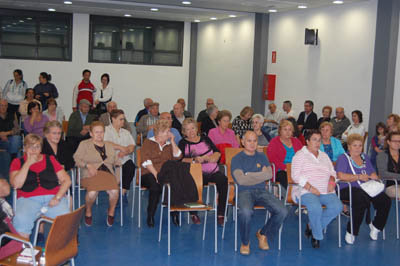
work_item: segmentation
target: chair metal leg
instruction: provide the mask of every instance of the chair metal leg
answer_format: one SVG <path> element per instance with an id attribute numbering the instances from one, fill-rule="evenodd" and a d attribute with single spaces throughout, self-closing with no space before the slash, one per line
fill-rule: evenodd
<path id="1" fill-rule="evenodd" d="M 141 188 L 139 185 L 138 192 L 138 228 L 142 227 L 141 226 L 141 198 L 142 194 L 141 196 L 142 192 Z"/>
<path id="2" fill-rule="evenodd" d="M 205 240 L 205 233 L 207 221 L 207 215 L 208 211 L 205 211 L 204 220 L 203 231 L 203 235 L 202 239 Z"/>
<path id="3" fill-rule="evenodd" d="M 302 230 L 301 217 L 302 212 L 301 205 L 301 197 L 299 197 L 299 213 L 298 217 L 299 223 L 299 249 L 301 252 L 302 248 L 302 235 L 301 228 Z"/>
<path id="4" fill-rule="evenodd" d="M 123 225 L 123 200 L 122 189 L 123 191 L 122 184 L 122 166 L 119 167 L 120 171 L 120 192 L 119 190 L 120 198 L 120 224 L 122 228 Z"/>
<path id="5" fill-rule="evenodd" d="M 171 213 L 170 206 L 170 189 L 168 186 L 168 214 L 167 212 L 168 220 L 168 255 L 171 255 L 170 246 L 170 217 L 171 219 L 170 214 Z"/>
<path id="6" fill-rule="evenodd" d="M 71 175 L 71 179 L 72 193 L 72 209 L 75 210 L 75 184 L 76 180 L 75 178 L 74 169 L 71 169 L 70 171 Z"/>
<path id="7" fill-rule="evenodd" d="M 182 212 L 179 212 L 179 227 L 181 227 L 182 223 Z"/>
<path id="8" fill-rule="evenodd" d="M 399 200 L 398 189 L 398 184 L 397 180 L 393 180 L 395 181 L 395 199 L 396 215 L 396 231 L 397 235 L 396 236 L 398 240 L 399 238 L 399 213 L 398 204 Z"/>
<path id="9" fill-rule="evenodd" d="M 214 222 L 215 220 L 214 227 L 214 238 L 215 244 L 214 251 L 216 255 L 217 253 L 217 240 L 218 242 L 217 237 L 217 206 L 215 202 L 214 217 Z M 216 198 L 216 195 L 215 196 Z"/>
<path id="10" fill-rule="evenodd" d="M 132 199 L 131 214 L 131 218 L 135 217 L 134 216 L 134 210 L 135 202 L 136 186 L 136 181 L 137 175 L 136 177 L 136 172 L 135 170 L 135 175 L 133 180 L 132 183 L 133 183 L 132 190 Z"/>
<path id="11" fill-rule="evenodd" d="M 187 224 L 190 224 L 190 212 L 188 212 L 187 215 Z"/>
<path id="12" fill-rule="evenodd" d="M 158 241 L 160 242 L 161 240 L 162 226 L 163 212 L 164 206 L 161 202 L 160 218 L 159 231 L 159 237 Z M 162 192 L 161 200 L 162 199 L 163 201 L 165 192 L 165 187 L 163 187 Z"/>
<path id="13" fill-rule="evenodd" d="M 278 243 L 278 250 L 281 250 L 281 235 L 283 228 L 283 224 L 282 224 L 279 230 Z"/>
<path id="14" fill-rule="evenodd" d="M 235 233 L 235 237 L 234 242 L 235 240 L 234 247 L 236 253 L 237 251 L 237 227 L 238 219 L 237 215 L 238 217 L 237 211 L 238 213 L 237 202 L 238 193 L 237 195 L 237 189 L 235 189 L 236 193 L 235 194 L 236 198 L 235 198 L 234 215 L 234 224 L 235 228 L 234 229 Z"/>
<path id="15" fill-rule="evenodd" d="M 228 183 L 227 193 L 226 202 L 224 214 L 224 221 L 222 233 L 222 239 L 224 239 L 225 230 L 225 226 L 227 221 L 227 217 L 228 203 L 230 191 L 230 186 Z"/>
<path id="16" fill-rule="evenodd" d="M 70 262 L 71 260 L 71 266 L 75 266 L 75 263 L 74 258 L 71 258 Z"/>

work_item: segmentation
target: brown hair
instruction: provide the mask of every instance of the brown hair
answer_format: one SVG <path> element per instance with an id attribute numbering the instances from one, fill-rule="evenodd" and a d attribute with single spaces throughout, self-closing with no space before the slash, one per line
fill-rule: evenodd
<path id="1" fill-rule="evenodd" d="M 323 128 L 327 126 L 329 126 L 331 129 L 331 134 L 333 131 L 333 124 L 330 122 L 324 121 L 326 122 L 321 123 L 321 125 L 319 127 L 320 132 L 322 129 Z"/>
<path id="2" fill-rule="evenodd" d="M 393 120 L 395 124 L 399 124 L 400 122 L 400 116 L 396 114 L 392 113 L 388 115 L 387 119 L 393 118 Z"/>
<path id="3" fill-rule="evenodd" d="M 242 117 L 246 116 L 248 114 L 252 114 L 249 116 L 253 116 L 254 112 L 254 109 L 249 106 L 244 107 L 241 111 L 240 114 L 241 118 Z"/>
<path id="4" fill-rule="evenodd" d="M 393 131 L 391 132 L 387 135 L 386 141 L 391 141 L 393 136 L 400 136 L 400 132 Z"/>
<path id="5" fill-rule="evenodd" d="M 123 110 L 119 109 L 115 109 L 111 111 L 110 116 L 111 119 L 116 119 L 118 116 L 123 115 L 124 115 L 124 114 Z"/>
<path id="6" fill-rule="evenodd" d="M 330 116 L 332 113 L 332 107 L 330 106 L 324 106 L 322 110 L 322 112 L 326 109 L 330 110 L 329 111 Z"/>
<path id="7" fill-rule="evenodd" d="M 61 123 L 59 121 L 55 120 L 51 121 L 50 121 L 45 124 L 44 130 L 43 130 L 45 134 L 49 133 L 50 132 L 50 128 L 55 127 L 56 127 L 62 130 L 63 129 Z"/>
<path id="8" fill-rule="evenodd" d="M 219 112 L 217 116 L 216 120 L 219 121 L 224 117 L 226 116 L 229 117 L 229 122 L 232 118 L 232 115 L 230 111 L 226 110 L 223 110 Z"/>
<path id="9" fill-rule="evenodd" d="M 170 128 L 170 122 L 166 120 L 158 120 L 154 125 L 154 136 L 158 135 L 158 134 L 167 130 Z"/>
<path id="10" fill-rule="evenodd" d="M 294 133 L 294 128 L 293 124 L 288 120 L 285 119 L 281 120 L 281 121 L 278 128 L 278 135 L 280 135 L 282 129 L 287 126 L 290 126 L 292 130 L 292 133 Z"/>
<path id="11" fill-rule="evenodd" d="M 105 127 L 103 122 L 99 121 L 95 121 L 91 123 L 90 126 L 90 132 L 92 132 L 95 127 L 100 126 L 104 129 L 102 130 L 105 130 Z"/>
<path id="12" fill-rule="evenodd" d="M 57 102 L 54 98 L 50 98 L 48 99 L 47 100 L 47 105 L 53 104 L 57 106 Z"/>
<path id="13" fill-rule="evenodd" d="M 362 136 L 359 134 L 352 134 L 348 136 L 347 141 L 347 145 L 350 146 L 353 142 L 358 141 L 360 141 L 362 144 L 364 140 L 363 136 Z"/>
<path id="14" fill-rule="evenodd" d="M 43 142 L 42 138 L 40 136 L 36 134 L 31 133 L 26 136 L 25 135 L 24 142 L 24 147 L 30 146 L 36 143 L 40 143 L 41 147 L 43 143 Z"/>

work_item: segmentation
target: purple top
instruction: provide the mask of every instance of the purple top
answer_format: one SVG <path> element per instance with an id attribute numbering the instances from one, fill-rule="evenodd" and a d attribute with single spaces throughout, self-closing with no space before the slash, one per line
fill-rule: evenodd
<path id="1" fill-rule="evenodd" d="M 24 121 L 24 126 L 25 130 L 29 133 L 33 133 L 43 137 L 44 134 L 43 131 L 45 125 L 49 120 L 49 118 L 45 115 L 42 114 L 42 119 L 38 122 L 34 122 L 34 124 L 32 126 L 30 123 L 31 116 L 30 115 L 25 118 Z"/>
<path id="2" fill-rule="evenodd" d="M 370 175 L 375 172 L 376 172 L 370 160 L 367 155 L 363 153 L 361 157 L 364 157 L 364 162 L 362 166 L 357 165 L 353 160 L 351 160 L 355 174 L 365 174 Z M 344 153 L 338 157 L 338 158 L 336 162 L 336 173 L 340 172 L 349 174 L 353 174 L 352 170 L 349 164 L 349 161 Z M 347 183 L 342 183 L 342 182 L 338 185 L 340 185 L 340 189 L 342 189 L 348 187 Z M 357 181 L 352 181 L 354 182 L 351 182 L 352 187 L 360 187 Z M 363 183 L 363 180 L 359 182 Z"/>

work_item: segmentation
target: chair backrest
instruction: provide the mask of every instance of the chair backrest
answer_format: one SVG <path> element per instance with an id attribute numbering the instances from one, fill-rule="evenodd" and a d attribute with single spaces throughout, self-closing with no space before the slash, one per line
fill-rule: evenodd
<path id="1" fill-rule="evenodd" d="M 225 151 L 225 162 L 227 169 L 227 175 L 228 181 L 229 183 L 234 182 L 234 181 L 231 170 L 231 162 L 233 157 L 243 150 L 243 148 L 226 148 Z M 228 201 L 232 203 L 235 193 L 234 189 L 230 189 L 230 191 Z"/>
<path id="2" fill-rule="evenodd" d="M 76 256 L 78 252 L 78 242 L 77 240 L 79 225 L 84 213 L 85 204 L 78 209 L 73 212 L 63 215 L 57 216 L 54 221 L 52 225 L 46 242 L 45 249 L 46 265 L 59 265 L 63 263 Z"/>
<path id="3" fill-rule="evenodd" d="M 142 144 L 142 133 L 138 133 L 137 135 L 136 144 L 137 146 L 141 146 Z"/>
<path id="4" fill-rule="evenodd" d="M 69 121 L 66 120 L 62 121 L 62 127 L 64 134 L 66 134 L 68 129 L 68 122 Z"/>
<path id="5" fill-rule="evenodd" d="M 291 163 L 287 163 L 289 164 L 286 164 L 286 168 L 287 178 L 289 186 L 288 185 L 287 191 L 288 195 L 287 199 L 287 203 L 293 204 L 295 203 L 292 198 L 291 192 L 293 187 L 289 184 L 295 184 L 291 176 Z"/>
<path id="6" fill-rule="evenodd" d="M 197 126 L 198 132 L 199 134 L 203 133 L 201 131 L 201 126 L 202 122 L 197 122 Z"/>
<path id="7" fill-rule="evenodd" d="M 364 138 L 363 141 L 363 147 L 362 145 L 363 149 L 362 151 L 365 152 L 366 148 L 365 150 L 365 144 L 368 138 L 368 132 L 365 132 Z"/>
<path id="8" fill-rule="evenodd" d="M 139 147 L 137 147 L 136 152 L 136 167 L 137 165 L 136 172 L 137 170 L 136 177 L 137 177 L 136 180 L 136 185 L 140 184 L 139 183 L 139 176 L 141 173 L 140 169 L 141 167 L 142 162 L 141 161 L 141 148 Z"/>
<path id="9" fill-rule="evenodd" d="M 190 173 L 192 176 L 196 185 L 198 193 L 198 199 L 199 197 L 198 203 L 203 203 L 202 197 L 203 187 L 203 183 L 202 168 L 201 164 L 197 163 L 192 163 L 190 167 Z"/>
<path id="10" fill-rule="evenodd" d="M 229 123 L 228 128 L 231 129 L 232 129 L 232 123 Z"/>

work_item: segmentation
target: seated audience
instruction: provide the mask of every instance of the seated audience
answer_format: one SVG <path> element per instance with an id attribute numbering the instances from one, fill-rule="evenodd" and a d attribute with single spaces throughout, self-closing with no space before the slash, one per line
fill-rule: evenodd
<path id="1" fill-rule="evenodd" d="M 347 138 L 352 134 L 358 134 L 364 137 L 365 133 L 365 129 L 362 123 L 363 121 L 363 117 L 361 111 L 357 110 L 356 110 L 352 112 L 352 118 L 353 124 L 348 127 L 342 135 L 342 138 L 343 142 L 347 142 Z"/>
<path id="2" fill-rule="evenodd" d="M 78 146 L 81 141 L 89 138 L 90 125 L 97 117 L 93 114 L 89 113 L 90 108 L 90 104 L 88 100 L 82 99 L 79 105 L 79 110 L 75 111 L 70 115 L 68 123 L 68 127 L 66 137 L 68 143 L 72 146 L 72 150 L 75 152 Z"/>
<path id="3" fill-rule="evenodd" d="M 216 183 L 218 194 L 218 206 L 217 210 L 218 216 L 218 223 L 223 226 L 224 220 L 227 190 L 227 177 L 219 171 L 218 162 L 221 154 L 214 144 L 207 136 L 198 134 L 197 123 L 193 118 L 186 118 L 183 123 L 183 128 L 184 138 L 179 143 L 179 147 L 183 155 L 183 162 L 190 163 L 198 163 L 202 164 L 203 180 L 203 184 L 206 185 L 210 182 Z M 200 219 L 197 215 L 197 213 L 192 212 L 191 214 L 193 223 L 198 224 L 200 223 Z"/>
<path id="4" fill-rule="evenodd" d="M 145 98 L 143 102 L 145 108 L 139 111 L 138 114 L 137 114 L 135 119 L 135 123 L 138 123 L 142 116 L 147 115 L 149 112 L 150 104 L 151 106 L 153 102 L 151 98 Z"/>
<path id="5" fill-rule="evenodd" d="M 28 107 L 29 103 L 33 102 L 37 102 L 39 104 L 40 108 L 41 111 L 42 109 L 42 103 L 34 98 L 35 94 L 34 89 L 30 88 L 28 88 L 25 93 L 25 99 L 19 103 L 19 112 L 23 121 L 27 115 Z"/>
<path id="6" fill-rule="evenodd" d="M 264 123 L 264 117 L 260 114 L 254 114 L 251 119 L 253 131 L 256 133 L 258 140 L 257 152 L 263 152 L 264 147 L 267 147 L 269 143 L 269 142 L 266 137 L 263 133 L 261 129 L 261 128 Z"/>
<path id="7" fill-rule="evenodd" d="M 20 134 L 20 126 L 19 128 L 17 117 L 15 113 L 8 113 L 8 102 L 4 99 L 0 99 L 0 149 L 6 150 L 10 155 L 12 159 L 17 157 L 17 154 L 22 145 L 21 141 L 22 142 Z"/>
<path id="8" fill-rule="evenodd" d="M 218 125 L 217 119 L 216 119 L 219 112 L 218 108 L 214 105 L 210 105 L 207 109 L 207 117 L 204 118 L 201 122 L 201 133 L 207 135 L 211 129 L 216 128 Z"/>
<path id="9" fill-rule="evenodd" d="M 223 110 L 218 113 L 217 119 L 218 123 L 218 127 L 214 128 L 209 131 L 208 136 L 216 146 L 221 153 L 221 158 L 220 163 L 223 164 L 225 163 L 225 147 L 231 147 L 238 148 L 239 144 L 233 130 L 229 128 L 229 124 L 232 117 L 230 111 Z"/>
<path id="10" fill-rule="evenodd" d="M 377 169 L 376 166 L 376 159 L 378 154 L 384 151 L 385 147 L 384 148 L 385 144 L 386 135 L 387 133 L 385 124 L 381 122 L 379 122 L 376 126 L 376 135 L 371 139 L 370 156 L 371 163 L 372 163 L 375 169 Z"/>
<path id="11" fill-rule="evenodd" d="M 61 107 L 58 107 L 57 102 L 54 98 L 49 98 L 47 101 L 47 107 L 49 108 L 42 113 L 47 116 L 49 119 L 49 121 L 57 121 L 61 123 L 65 120 L 65 117 L 63 111 Z"/>
<path id="12" fill-rule="evenodd" d="M 340 141 L 332 136 L 333 128 L 333 127 L 332 123 L 328 122 L 323 122 L 320 126 L 320 130 L 322 137 L 320 148 L 321 151 L 326 153 L 332 162 L 336 162 L 339 156 L 345 152 L 342 145 Z"/>
<path id="13" fill-rule="evenodd" d="M 148 114 L 141 117 L 136 128 L 138 134 L 142 134 L 144 138 L 145 137 L 146 137 L 149 130 L 153 128 L 154 128 L 155 123 L 159 120 L 159 103 L 157 102 L 153 102 L 149 107 L 149 112 Z"/>
<path id="14" fill-rule="evenodd" d="M 41 112 L 39 104 L 35 102 L 31 102 L 28 106 L 28 115 L 24 120 L 24 128 L 27 133 L 31 133 L 36 134 L 42 137 L 43 137 L 43 130 L 45 125 L 49 120 L 49 118 Z"/>
<path id="15" fill-rule="evenodd" d="M 281 186 L 285 189 L 287 189 L 288 183 L 286 168 L 286 164 L 291 163 L 292 159 L 296 152 L 302 148 L 303 146 L 299 140 L 293 136 L 294 128 L 292 123 L 287 120 L 282 120 L 279 126 L 278 131 L 278 136 L 272 139 L 269 144 L 267 150 L 267 155 L 270 162 L 275 164 L 276 177 L 275 181 L 280 183 Z"/>
<path id="16" fill-rule="evenodd" d="M 160 120 L 164 120 L 168 121 L 170 129 L 170 132 L 174 135 L 175 139 L 175 143 L 179 143 L 182 138 L 181 134 L 176 128 L 172 128 L 172 117 L 170 113 L 168 112 L 162 112 L 160 115 Z M 147 135 L 147 139 L 148 138 L 154 137 L 154 128 L 150 129 Z"/>
<path id="17" fill-rule="evenodd" d="M 8 111 L 11 115 L 17 113 L 18 118 L 19 116 L 18 111 L 20 102 L 24 100 L 25 94 L 28 87 L 27 83 L 23 80 L 23 75 L 22 70 L 18 69 L 17 69 L 13 71 L 13 73 L 14 79 L 9 79 L 3 88 L 1 95 L 1 98 L 6 100 L 9 104 Z"/>
<path id="18" fill-rule="evenodd" d="M 183 98 L 179 98 L 177 101 L 177 103 L 180 103 L 184 111 L 183 112 L 185 117 L 193 117 L 191 113 L 187 110 L 185 110 L 186 104 L 184 99 Z"/>
<path id="19" fill-rule="evenodd" d="M 348 149 L 348 154 L 346 153 L 342 154 L 338 159 L 336 165 L 337 177 L 342 181 L 351 183 L 352 197 L 353 234 L 351 234 L 350 220 L 347 225 L 347 229 L 345 237 L 345 241 L 349 244 L 353 244 L 359 232 L 360 226 L 367 210 L 370 208 L 371 202 L 376 212 L 373 222 L 369 224 L 370 232 L 370 236 L 372 240 L 378 240 L 378 233 L 384 229 L 389 213 L 391 205 L 391 199 L 383 192 L 374 197 L 370 197 L 361 187 L 360 184 L 371 180 L 377 180 L 379 179 L 367 155 L 362 153 L 363 143 L 363 137 L 358 134 L 350 134 L 347 139 Z M 347 183 L 340 183 L 340 194 L 341 200 L 349 201 L 349 189 Z"/>
<path id="20" fill-rule="evenodd" d="M 342 135 L 348 127 L 350 125 L 350 121 L 349 120 L 345 115 L 344 108 L 342 107 L 337 107 L 335 113 L 336 111 L 336 116 L 330 121 L 333 125 L 333 137 L 338 138 L 336 139 L 341 139 Z"/>
<path id="21" fill-rule="evenodd" d="M 182 124 L 186 117 L 184 114 L 184 110 L 181 104 L 180 103 L 176 103 L 173 108 L 172 123 L 172 128 L 173 128 L 177 129 L 180 134 L 182 134 Z"/>
<path id="22" fill-rule="evenodd" d="M 55 99 L 58 98 L 58 91 L 56 87 L 53 83 L 49 82 L 51 81 L 51 75 L 45 72 L 41 72 L 39 76 L 39 84 L 36 85 L 33 89 L 34 89 L 35 99 L 41 102 L 42 108 L 43 111 L 47 110 L 48 106 L 47 105 L 47 100 L 51 98 Z"/>
<path id="23" fill-rule="evenodd" d="M 320 248 L 320 242 L 323 238 L 323 231 L 335 217 L 337 217 L 342 210 L 343 206 L 335 193 L 336 183 L 335 184 L 336 173 L 330 159 L 326 153 L 319 150 L 321 143 L 321 133 L 317 130 L 309 130 L 306 135 L 306 146 L 296 153 L 292 160 L 292 178 L 295 183 L 299 184 L 301 188 L 295 187 L 292 191 L 292 196 L 298 203 L 301 196 L 301 204 L 306 206 L 308 213 L 309 222 L 306 227 L 305 234 L 307 237 L 311 237 L 311 243 L 313 248 Z"/>
<path id="24" fill-rule="evenodd" d="M 85 198 L 85 203 L 86 207 L 85 212 L 85 222 L 86 226 L 91 226 L 93 221 L 92 214 L 92 207 L 97 197 L 99 191 L 106 191 L 109 196 L 109 205 L 107 213 L 106 223 L 109 227 L 113 225 L 115 209 L 119 196 L 119 172 L 116 166 L 120 165 L 120 161 L 113 147 L 113 144 L 107 141 L 104 141 L 104 124 L 99 121 L 94 121 L 90 126 L 90 137 L 92 138 L 80 142 L 78 149 L 73 156 L 76 164 L 78 167 L 82 168 L 81 179 L 81 185 L 87 190 Z"/>
<path id="25" fill-rule="evenodd" d="M 154 126 L 154 132 L 155 136 L 150 138 L 145 139 L 141 149 L 142 163 L 142 185 L 149 189 L 149 196 L 147 212 L 147 225 L 150 227 L 154 227 L 154 216 L 157 209 L 161 193 L 161 186 L 158 182 L 157 174 L 159 173 L 163 164 L 169 160 L 178 160 L 181 156 L 181 152 L 174 139 L 174 135 L 170 131 L 170 122 L 163 120 L 158 120 Z"/>
<path id="26" fill-rule="evenodd" d="M 232 129 L 234 132 L 238 142 L 239 143 L 244 133 L 249 130 L 252 130 L 251 125 L 251 117 L 253 116 L 254 112 L 253 108 L 249 107 L 251 106 L 246 106 L 241 110 L 240 115 L 233 119 L 232 124 Z"/>
<path id="27" fill-rule="evenodd" d="M 127 203 L 127 192 L 130 188 L 131 183 L 134 176 L 135 172 L 134 156 L 135 142 L 130 132 L 123 127 L 125 120 L 125 115 L 123 111 L 119 109 L 117 109 L 110 112 L 112 123 L 105 128 L 104 140 L 111 142 L 116 152 L 117 157 L 120 158 L 121 163 L 122 167 L 122 192 L 125 200 Z"/>
<path id="28" fill-rule="evenodd" d="M 95 94 L 94 101 L 94 106 L 96 110 L 97 115 L 99 116 L 102 114 L 107 112 L 107 103 L 111 101 L 113 96 L 113 88 L 109 85 L 110 79 L 110 78 L 109 74 L 105 73 L 101 76 L 101 84 Z"/>
<path id="29" fill-rule="evenodd" d="M 377 166 L 379 175 L 381 179 L 386 180 L 386 189 L 385 191 L 388 196 L 392 198 L 396 198 L 396 189 L 395 182 L 391 180 L 396 179 L 400 183 L 400 162 L 399 158 L 400 142 L 400 132 L 390 132 L 387 137 L 387 149 L 382 152 L 379 152 L 377 156 Z M 397 194 L 400 198 L 400 188 L 397 186 Z"/>
<path id="30" fill-rule="evenodd" d="M 268 239 L 272 239 L 274 235 L 278 232 L 288 213 L 287 209 L 280 200 L 271 193 L 267 191 L 265 181 L 272 179 L 272 170 L 265 154 L 257 152 L 257 137 L 255 133 L 251 131 L 247 131 L 242 139 L 244 150 L 232 158 L 231 171 L 235 182 L 238 186 L 238 211 L 239 227 L 241 238 L 240 254 L 245 255 L 250 255 L 250 224 L 253 214 L 255 205 L 263 205 L 271 214 L 271 216 L 263 227 L 257 231 L 256 235 L 258 239 L 259 248 L 262 250 L 269 250 Z"/>
<path id="31" fill-rule="evenodd" d="M 207 98 L 206 105 L 206 109 L 203 110 L 199 112 L 197 119 L 197 122 L 201 122 L 208 116 L 207 112 L 207 108 L 212 105 L 214 105 L 214 100 L 211 98 Z"/>
<path id="32" fill-rule="evenodd" d="M 110 125 L 111 123 L 111 117 L 110 115 L 112 111 L 118 109 L 117 107 L 117 103 L 113 101 L 110 101 L 106 103 L 107 112 L 101 114 L 99 118 L 99 121 L 103 122 L 103 123 L 105 126 L 106 127 Z M 124 129 L 125 129 L 132 133 L 132 130 L 126 118 L 124 118 L 123 130 Z"/>
<path id="33" fill-rule="evenodd" d="M 324 106 L 322 110 L 322 118 L 321 116 L 318 120 L 318 129 L 322 123 L 325 122 L 329 122 L 331 121 L 332 107 L 330 106 Z"/>
<path id="34" fill-rule="evenodd" d="M 285 113 L 278 110 L 276 105 L 274 103 L 270 103 L 268 106 L 269 111 L 266 116 L 264 122 L 264 124 L 262 128 L 262 132 L 267 136 L 270 136 L 267 138 L 271 139 L 277 136 L 278 126 L 281 121 L 287 117 Z"/>
<path id="35" fill-rule="evenodd" d="M 282 108 L 285 113 L 285 114 L 288 118 L 291 117 L 295 118 L 296 116 L 296 115 L 293 109 L 292 110 L 292 105 L 291 101 L 287 100 L 283 102 L 283 106 Z"/>
<path id="36" fill-rule="evenodd" d="M 83 78 L 73 89 L 73 99 L 72 103 L 73 111 L 76 111 L 79 107 L 80 102 L 84 99 L 88 101 L 91 107 L 94 103 L 93 99 L 96 91 L 96 90 L 95 86 L 91 83 L 90 79 L 91 75 L 91 71 L 87 69 L 84 69 L 82 73 Z"/>
<path id="37" fill-rule="evenodd" d="M 297 121 L 298 126 L 301 132 L 304 134 L 304 130 L 305 131 L 309 129 L 317 129 L 318 127 L 318 121 L 317 116 L 313 111 L 314 104 L 311 100 L 307 100 L 304 104 L 304 111 L 300 113 L 300 114 Z"/>
<path id="38" fill-rule="evenodd" d="M 46 123 L 44 129 L 44 134 L 42 152 L 44 154 L 54 156 L 58 162 L 62 165 L 65 170 L 68 171 L 72 169 L 75 164 L 73 158 L 73 153 L 71 147 L 61 138 L 62 132 L 62 124 L 55 120 Z"/>
<path id="39" fill-rule="evenodd" d="M 36 220 L 42 215 L 52 218 L 69 212 L 69 206 L 65 195 L 71 184 L 71 181 L 69 176 L 57 160 L 52 156 L 41 154 L 42 144 L 42 138 L 35 134 L 30 134 L 25 137 L 24 142 L 25 155 L 21 158 L 17 158 L 12 161 L 10 168 L 10 182 L 13 187 L 17 189 L 17 193 L 16 212 L 13 220 L 13 224 L 18 233 L 28 239 Z"/>
<path id="40" fill-rule="evenodd" d="M 392 114 L 389 115 L 386 122 L 387 126 L 388 133 L 389 132 L 396 131 L 400 132 L 400 116 L 392 113 Z"/>

